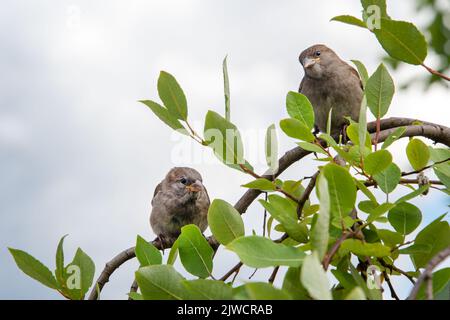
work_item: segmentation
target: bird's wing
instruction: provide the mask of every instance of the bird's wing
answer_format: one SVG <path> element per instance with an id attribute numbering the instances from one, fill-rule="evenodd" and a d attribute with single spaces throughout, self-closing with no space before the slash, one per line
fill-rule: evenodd
<path id="1" fill-rule="evenodd" d="M 154 191 L 153 198 L 158 194 L 158 192 L 162 191 L 162 182 L 158 184 Z"/>
<path id="2" fill-rule="evenodd" d="M 298 92 L 301 93 L 303 85 L 303 84 L 305 77 L 304 77 L 301 82 L 299 86 Z"/>
<path id="3" fill-rule="evenodd" d="M 361 89 L 364 90 L 363 84 L 361 80 L 360 76 L 357 70 L 351 66 L 349 64 L 350 70 L 359 80 Z"/>

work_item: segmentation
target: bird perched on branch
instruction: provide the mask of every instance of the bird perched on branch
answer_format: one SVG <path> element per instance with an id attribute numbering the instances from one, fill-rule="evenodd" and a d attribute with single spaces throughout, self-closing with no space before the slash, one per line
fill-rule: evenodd
<path id="1" fill-rule="evenodd" d="M 327 128 L 327 122 L 330 110 L 332 107 L 331 130 L 331 134 L 334 136 L 339 134 L 348 123 L 345 117 L 349 117 L 358 122 L 360 108 L 363 95 L 363 87 L 358 72 L 352 67 L 338 57 L 336 53 L 325 45 L 318 44 L 310 47 L 303 51 L 299 56 L 299 60 L 303 67 L 305 74 L 302 80 L 299 88 L 299 92 L 305 95 L 310 101 L 314 110 L 316 131 L 326 132 Z"/>
<path id="2" fill-rule="evenodd" d="M 172 243 L 179 235 L 181 231 L 181 227 L 188 224 L 196 224 L 202 232 L 207 228 L 207 214 L 210 203 L 209 197 L 207 191 L 202 182 L 202 178 L 199 172 L 194 169 L 187 167 L 173 167 L 167 174 L 164 180 L 156 187 L 152 201 L 152 209 L 150 217 L 150 223 L 153 230 L 160 240 L 162 245 L 166 243 Z"/>

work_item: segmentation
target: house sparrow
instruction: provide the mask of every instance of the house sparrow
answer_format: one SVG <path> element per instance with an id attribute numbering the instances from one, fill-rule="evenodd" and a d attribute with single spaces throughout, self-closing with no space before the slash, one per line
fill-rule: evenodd
<path id="1" fill-rule="evenodd" d="M 330 110 L 332 107 L 331 130 L 331 135 L 337 136 L 349 122 L 344 118 L 349 116 L 353 120 L 358 121 L 360 107 L 363 95 L 363 87 L 358 72 L 348 64 L 339 58 L 335 52 L 326 46 L 318 44 L 310 47 L 302 52 L 298 58 L 303 67 L 305 74 L 302 80 L 299 88 L 299 92 L 305 95 L 310 101 L 314 109 L 316 131 L 326 132 L 327 128 L 327 122 Z"/>
<path id="2" fill-rule="evenodd" d="M 202 183 L 202 178 L 199 172 L 194 169 L 186 167 L 174 167 L 168 173 L 165 178 L 155 189 L 152 201 L 152 209 L 150 217 L 150 223 L 154 232 L 158 237 L 162 245 L 165 243 L 173 243 L 178 237 L 184 225 L 193 224 L 197 225 L 202 232 L 207 228 L 207 214 L 210 203 L 209 197 L 206 189 Z"/>

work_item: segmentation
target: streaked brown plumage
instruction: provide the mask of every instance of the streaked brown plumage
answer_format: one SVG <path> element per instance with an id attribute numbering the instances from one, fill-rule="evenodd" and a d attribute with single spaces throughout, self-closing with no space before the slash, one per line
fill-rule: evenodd
<path id="1" fill-rule="evenodd" d="M 358 72 L 348 64 L 339 58 L 335 52 L 326 46 L 318 44 L 310 47 L 302 52 L 298 58 L 304 69 L 305 73 L 299 88 L 299 92 L 307 96 L 313 106 L 315 115 L 315 125 L 319 131 L 326 132 L 328 116 L 332 107 L 331 134 L 336 135 L 340 133 L 342 128 L 349 123 L 344 117 L 348 116 L 357 122 L 363 94 L 363 87 Z"/>
<path id="2" fill-rule="evenodd" d="M 186 167 L 175 167 L 170 170 L 163 181 L 156 187 L 152 201 L 152 209 L 150 217 L 150 224 L 155 234 L 159 237 L 162 242 L 172 242 L 177 238 L 181 231 L 181 227 L 188 224 L 196 224 L 202 232 L 207 228 L 207 214 L 210 203 L 209 197 L 206 189 L 203 185 L 200 173 L 194 169 Z"/>

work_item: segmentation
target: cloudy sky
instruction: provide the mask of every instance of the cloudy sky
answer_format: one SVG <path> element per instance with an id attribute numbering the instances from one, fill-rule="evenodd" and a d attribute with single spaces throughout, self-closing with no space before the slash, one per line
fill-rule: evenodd
<path id="1" fill-rule="evenodd" d="M 344 60 L 357 59 L 363 61 L 373 73 L 383 53 L 376 41 L 364 30 L 329 21 L 332 16 L 347 13 L 360 16 L 359 0 L 341 2 L 288 0 L 280 1 L 195 0 L 183 1 L 31 1 L 5 0 L 0 15 L 0 298 L 52 299 L 61 297 L 18 271 L 7 250 L 8 246 L 28 251 L 53 269 L 56 246 L 60 237 L 67 233 L 66 256 L 70 259 L 78 245 L 94 259 L 98 275 L 105 263 L 122 250 L 133 245 L 137 233 L 150 240 L 154 237 L 148 223 L 151 196 L 156 185 L 173 165 L 190 165 L 201 171 L 211 198 L 222 198 L 233 204 L 245 190 L 239 186 L 251 179 L 220 164 L 199 146 L 174 134 L 137 100 L 157 98 L 156 83 L 160 69 L 168 71 L 177 77 L 187 96 L 191 121 L 201 131 L 204 116 L 209 109 L 223 113 L 222 59 L 228 54 L 231 86 L 232 119 L 241 130 L 247 142 L 247 155 L 259 173 L 264 170 L 260 146 L 265 128 L 285 117 L 284 99 L 288 90 L 297 90 L 302 74 L 297 58 L 300 51 L 314 43 L 328 43 Z M 449 91 L 439 87 L 424 92 L 418 86 L 396 94 L 388 116 L 405 116 L 445 124 L 450 120 L 448 111 Z M 103 298 L 125 299 L 137 265 L 133 260 L 113 275 L 103 292 Z M 448 199 L 432 190 L 429 196 L 414 202 L 424 213 L 424 224 L 447 211 Z M 414 19 L 419 25 L 427 20 L 427 16 L 417 16 L 408 1 L 389 1 L 391 16 L 400 19 Z M 283 177 L 298 178 L 313 174 L 314 163 L 309 159 L 288 169 Z M 220 276 L 237 261 L 234 255 L 221 249 L 213 273 Z M 249 232 L 261 229 L 261 208 L 254 204 L 244 218 Z M 405 66 L 401 71 L 392 73 L 398 83 L 424 71 L 414 66 Z M 395 160 L 406 170 L 410 169 L 403 151 L 406 142 L 399 142 L 394 149 Z M 408 294 L 409 284 L 403 279 L 395 276 L 402 298 Z M 294 143 L 279 133 L 281 153 L 293 147 Z M 266 280 L 271 270 L 259 270 L 254 279 Z M 252 270 L 244 270 L 238 280 L 246 280 Z M 408 191 L 399 187 L 398 196 Z M 407 269 L 410 265 L 408 261 L 400 261 Z"/>

